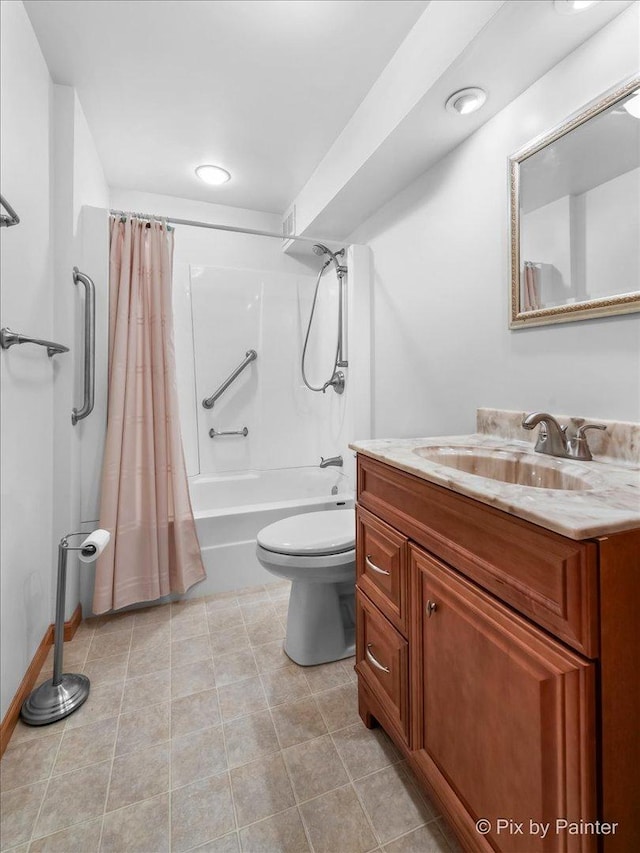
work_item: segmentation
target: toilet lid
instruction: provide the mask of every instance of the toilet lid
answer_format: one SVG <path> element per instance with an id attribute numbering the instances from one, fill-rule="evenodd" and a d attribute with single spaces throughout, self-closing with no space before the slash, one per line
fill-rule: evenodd
<path id="1" fill-rule="evenodd" d="M 304 556 L 325 555 L 347 551 L 355 548 L 355 509 L 312 512 L 286 518 L 265 527 L 258 533 L 257 542 L 264 549 L 283 554 Z"/>

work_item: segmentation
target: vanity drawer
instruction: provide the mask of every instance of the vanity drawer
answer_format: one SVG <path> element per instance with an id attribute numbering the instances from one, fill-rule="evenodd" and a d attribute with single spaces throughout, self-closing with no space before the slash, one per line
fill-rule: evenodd
<path id="1" fill-rule="evenodd" d="M 402 636 L 361 591 L 356 589 L 357 625 L 356 650 L 356 670 L 359 676 L 363 678 L 384 709 L 393 724 L 407 741 L 409 730 L 408 643 Z"/>
<path id="2" fill-rule="evenodd" d="M 407 620 L 408 546 L 407 538 L 363 509 L 357 507 L 357 544 L 356 549 L 357 584 L 388 618 L 400 632 L 407 636 Z"/>
<path id="3" fill-rule="evenodd" d="M 358 455 L 358 503 L 392 525 L 399 532 L 421 545 L 575 649 L 590 657 L 598 655 L 597 609 L 598 603 L 597 543 L 572 540 L 375 460 Z"/>

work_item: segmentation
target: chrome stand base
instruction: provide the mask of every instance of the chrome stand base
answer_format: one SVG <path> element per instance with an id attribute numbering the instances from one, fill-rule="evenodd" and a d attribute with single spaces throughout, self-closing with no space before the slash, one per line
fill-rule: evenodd
<path id="1" fill-rule="evenodd" d="M 23 704 L 21 710 L 21 717 L 26 724 L 36 726 L 44 725 L 55 722 L 69 715 L 79 708 L 87 700 L 90 689 L 90 681 L 86 676 L 79 674 L 63 674 L 59 685 L 53 686 L 53 679 L 49 679 L 33 691 Z"/>

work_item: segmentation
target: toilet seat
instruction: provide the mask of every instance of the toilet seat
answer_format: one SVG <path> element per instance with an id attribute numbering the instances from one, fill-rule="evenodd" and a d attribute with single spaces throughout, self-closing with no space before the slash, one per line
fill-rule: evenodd
<path id="1" fill-rule="evenodd" d="M 290 565 L 294 563 L 303 567 L 308 559 L 313 560 L 313 565 L 319 565 L 319 558 L 340 556 L 344 558 L 336 562 L 330 562 L 326 565 L 338 565 L 354 559 L 355 537 L 355 509 L 327 510 L 302 514 L 286 518 L 267 526 L 260 531 L 257 537 L 257 544 L 260 549 L 270 552 L 270 559 L 275 562 L 276 555 L 294 557 L 293 561 L 277 562 L 281 565 Z"/>

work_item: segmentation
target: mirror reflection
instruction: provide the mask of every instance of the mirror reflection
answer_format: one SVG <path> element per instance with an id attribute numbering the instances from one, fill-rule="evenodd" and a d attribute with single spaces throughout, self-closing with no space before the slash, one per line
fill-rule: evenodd
<path id="1" fill-rule="evenodd" d="M 512 260 L 513 288 L 518 290 L 512 297 L 512 327 L 528 315 L 537 323 L 581 319 L 587 309 L 590 317 L 639 309 L 640 283 L 640 90 L 637 86 L 623 96 L 576 124 L 575 118 L 567 123 L 567 129 L 557 129 L 512 158 L 512 211 L 512 219 L 518 223 Z"/>

